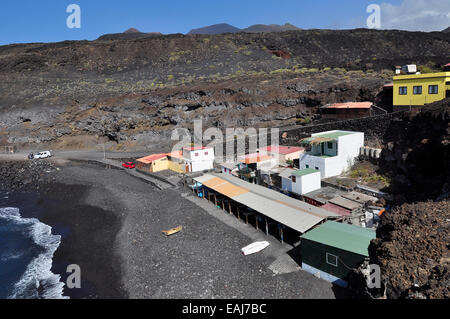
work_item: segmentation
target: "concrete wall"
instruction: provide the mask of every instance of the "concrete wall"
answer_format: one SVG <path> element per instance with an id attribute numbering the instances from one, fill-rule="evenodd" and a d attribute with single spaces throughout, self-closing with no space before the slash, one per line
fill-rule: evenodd
<path id="1" fill-rule="evenodd" d="M 157 172 L 169 169 L 169 161 L 166 156 L 166 158 L 159 159 L 152 162 L 152 166 L 150 172 Z"/>
<path id="2" fill-rule="evenodd" d="M 314 191 L 321 188 L 321 173 L 319 172 L 315 172 L 317 173 L 312 173 L 307 175 L 301 176 L 297 176 L 296 181 L 297 182 L 292 184 L 293 192 L 298 194 L 301 195 Z"/>
<path id="3" fill-rule="evenodd" d="M 204 170 L 214 169 L 213 168 L 213 160 L 204 160 L 202 161 L 191 161 L 193 162 L 188 161 L 189 166 L 191 163 L 192 165 L 192 172 L 200 172 Z"/>

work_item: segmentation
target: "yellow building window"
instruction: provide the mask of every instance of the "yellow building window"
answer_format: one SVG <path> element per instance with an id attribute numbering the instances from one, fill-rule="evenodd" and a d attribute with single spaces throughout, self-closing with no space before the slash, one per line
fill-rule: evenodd
<path id="1" fill-rule="evenodd" d="M 438 94 L 438 87 L 440 86 L 436 85 L 429 85 L 429 94 Z"/>
<path id="2" fill-rule="evenodd" d="M 422 86 L 414 86 L 413 89 L 413 94 L 416 95 L 421 95 L 422 93 Z"/>
<path id="3" fill-rule="evenodd" d="M 399 87 L 399 95 L 407 95 L 407 87 Z"/>

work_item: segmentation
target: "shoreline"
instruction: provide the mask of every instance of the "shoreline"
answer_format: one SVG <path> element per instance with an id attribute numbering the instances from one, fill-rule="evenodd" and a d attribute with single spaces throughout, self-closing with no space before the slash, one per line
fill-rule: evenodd
<path id="1" fill-rule="evenodd" d="M 82 185 L 65 185 L 60 183 L 47 186 L 41 192 L 27 193 L 18 192 L 9 194 L 9 203 L 20 209 L 21 214 L 23 218 L 35 218 L 52 228 L 52 235 L 61 235 L 61 243 L 53 255 L 52 272 L 61 276 L 60 281 L 64 283 L 63 295 L 75 299 L 105 299 L 117 299 L 126 298 L 127 294 L 120 283 L 121 274 L 119 258 L 116 254 L 114 248 L 115 238 L 120 229 L 122 222 L 115 214 L 96 207 L 81 204 L 80 199 L 88 189 Z M 67 273 L 67 265 L 76 264 L 81 267 L 81 289 L 69 289 L 65 283 L 70 273 Z M 95 228 L 101 229 L 103 225 L 109 225 L 100 235 L 96 234 Z M 86 218 L 87 215 L 96 215 L 96 219 Z M 99 264 L 103 265 L 100 273 L 97 268 Z"/>

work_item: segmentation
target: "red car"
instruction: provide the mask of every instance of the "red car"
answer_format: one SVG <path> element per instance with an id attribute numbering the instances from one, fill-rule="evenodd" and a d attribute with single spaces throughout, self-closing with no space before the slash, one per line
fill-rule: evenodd
<path id="1" fill-rule="evenodd" d="M 133 169 L 135 168 L 135 164 L 132 162 L 125 162 L 127 163 L 123 163 L 122 166 L 123 167 L 129 169 Z"/>

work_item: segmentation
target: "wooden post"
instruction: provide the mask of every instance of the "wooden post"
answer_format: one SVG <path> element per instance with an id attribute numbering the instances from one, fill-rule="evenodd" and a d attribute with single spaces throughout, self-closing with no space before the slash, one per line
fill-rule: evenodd
<path id="1" fill-rule="evenodd" d="M 266 236 L 268 236 L 268 225 L 267 218 L 265 218 L 266 226 Z"/>
<path id="2" fill-rule="evenodd" d="M 239 220 L 240 218 L 240 216 L 239 205 L 237 205 L 237 214 Z"/>
<path id="3" fill-rule="evenodd" d="M 210 192 L 208 190 L 208 202 L 212 201 L 210 199 Z"/>
<path id="4" fill-rule="evenodd" d="M 231 205 L 231 201 L 229 199 L 229 214 L 232 215 Z"/>
<path id="5" fill-rule="evenodd" d="M 284 241 L 283 232 L 283 226 L 282 225 L 278 225 L 280 226 L 280 231 L 281 243 L 283 246 Z"/>
<path id="6" fill-rule="evenodd" d="M 223 198 L 222 201 L 222 210 L 225 211 L 224 200 Z"/>
<path id="7" fill-rule="evenodd" d="M 214 193 L 215 203 L 215 207 L 217 207 L 217 198 L 216 193 Z"/>
<path id="8" fill-rule="evenodd" d="M 259 230 L 258 220 L 259 218 L 257 214 L 255 214 L 256 222 L 256 230 Z"/>
<path id="9" fill-rule="evenodd" d="M 248 226 L 248 214 L 244 215 L 246 216 L 246 223 Z"/>

